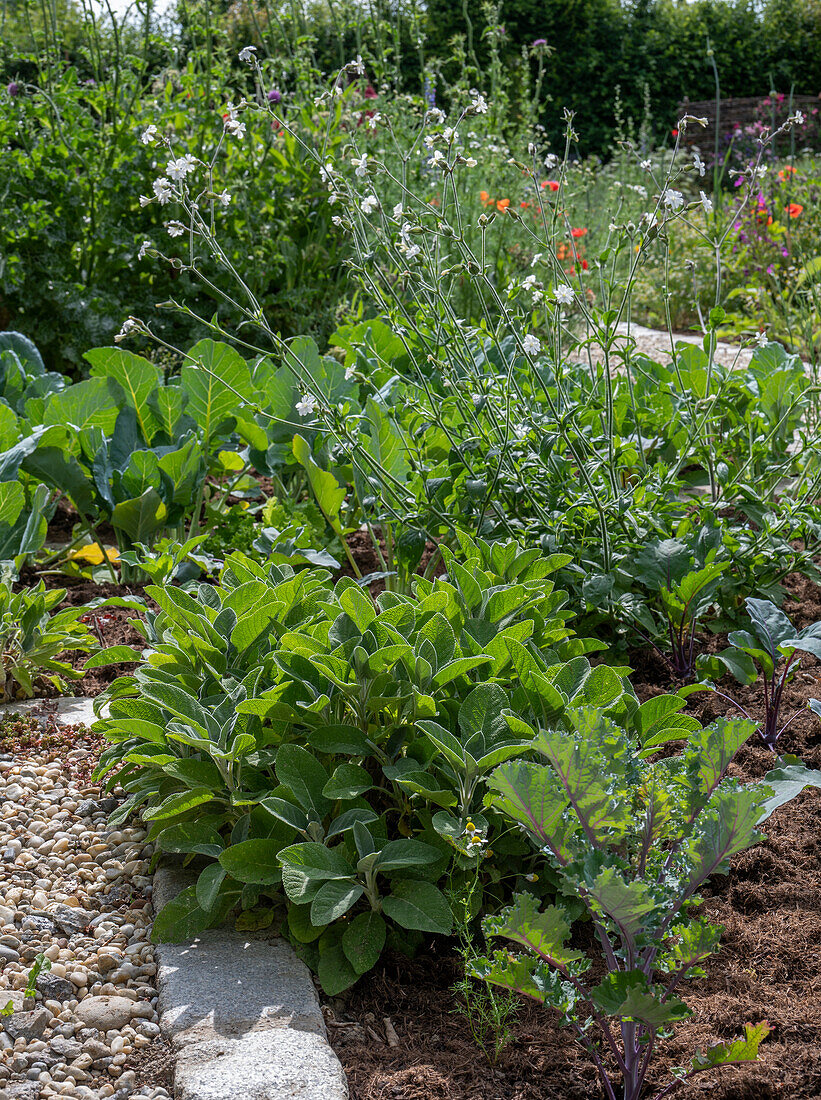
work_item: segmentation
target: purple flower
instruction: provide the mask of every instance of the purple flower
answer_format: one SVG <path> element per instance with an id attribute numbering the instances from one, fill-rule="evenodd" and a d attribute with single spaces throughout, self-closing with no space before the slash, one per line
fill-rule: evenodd
<path id="1" fill-rule="evenodd" d="M 276 88 L 269 91 L 267 97 L 269 102 L 276 104 L 279 104 L 282 100 L 282 93 Z"/>
<path id="2" fill-rule="evenodd" d="M 10 97 L 17 97 L 21 91 L 20 86 L 16 82 L 12 81 L 7 85 L 7 91 Z"/>
<path id="3" fill-rule="evenodd" d="M 546 39 L 542 38 L 538 38 L 533 41 L 532 46 L 533 48 L 544 47 L 548 44 Z"/>

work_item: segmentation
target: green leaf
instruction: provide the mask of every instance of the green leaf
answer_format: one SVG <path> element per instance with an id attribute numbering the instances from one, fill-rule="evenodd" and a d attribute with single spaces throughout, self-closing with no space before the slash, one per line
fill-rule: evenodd
<path id="1" fill-rule="evenodd" d="M 334 771 L 331 777 L 325 785 L 322 791 L 323 796 L 332 800 L 353 798 L 364 793 L 372 788 L 373 782 L 368 772 L 360 766 L 351 764 L 341 764 Z"/>
<path id="2" fill-rule="evenodd" d="M 524 893 L 515 896 L 513 905 L 502 910 L 497 914 L 485 918 L 482 927 L 486 936 L 502 936 L 522 946 L 553 966 L 572 967 L 574 973 L 579 973 L 578 963 L 586 962 L 583 952 L 564 946 L 571 933 L 571 923 L 566 914 L 561 908 L 550 904 L 543 912 L 539 912 L 538 903 L 532 895 Z"/>
<path id="3" fill-rule="evenodd" d="M 356 871 L 342 854 L 316 842 L 306 842 L 287 847 L 279 852 L 279 861 L 282 866 L 282 880 L 284 889 L 290 900 L 299 904 L 304 904 L 312 901 L 322 882 L 340 879 L 353 879 Z"/>
<path id="4" fill-rule="evenodd" d="M 311 920 L 314 925 L 327 925 L 338 919 L 352 907 L 364 893 L 364 889 L 359 883 L 342 880 L 332 880 L 324 883 L 318 890 L 311 905 L 310 914 Z"/>
<path id="5" fill-rule="evenodd" d="M 421 841 L 409 839 L 402 839 L 388 842 L 381 848 L 376 866 L 381 873 L 408 867 L 426 865 L 440 861 L 442 853 L 438 849 Z"/>
<path id="6" fill-rule="evenodd" d="M 320 468 L 314 460 L 308 443 L 300 435 L 295 435 L 292 444 L 293 453 L 299 463 L 306 471 L 310 485 L 319 506 L 326 519 L 337 535 L 342 535 L 342 528 L 339 516 L 340 509 L 346 494 L 344 486 L 339 485 L 333 474 Z"/>
<path id="7" fill-rule="evenodd" d="M 349 962 L 344 952 L 341 942 L 336 943 L 324 949 L 320 945 L 320 956 L 317 971 L 319 980 L 323 990 L 328 996 L 334 996 L 344 991 L 356 982 L 358 975 Z"/>
<path id="8" fill-rule="evenodd" d="M 280 855 L 278 843 L 274 840 L 257 838 L 243 841 L 233 844 L 222 852 L 219 857 L 220 864 L 228 874 L 240 882 L 262 885 L 271 885 L 279 882 L 281 877 Z"/>
<path id="9" fill-rule="evenodd" d="M 443 934 L 451 934 L 453 920 L 451 911 L 443 894 L 431 883 L 414 880 L 403 880 L 392 883 L 392 894 L 383 899 L 383 913 L 403 928 Z"/>
<path id="10" fill-rule="evenodd" d="M 588 887 L 588 894 L 598 909 L 612 919 L 618 926 L 624 937 L 633 940 L 644 930 L 648 916 L 658 907 L 646 883 L 638 881 L 626 882 L 614 867 L 608 867 L 603 869 Z"/>
<path id="11" fill-rule="evenodd" d="M 199 905 L 206 913 L 210 913 L 216 905 L 220 892 L 220 888 L 226 876 L 226 871 L 218 862 L 207 867 L 201 872 L 196 885 L 196 898 Z"/>
<path id="12" fill-rule="evenodd" d="M 361 913 L 350 922 L 342 937 L 342 947 L 346 957 L 357 975 L 363 974 L 372 968 L 378 960 L 384 947 L 386 936 L 386 926 L 382 917 L 372 910 L 366 913 Z"/>
<path id="13" fill-rule="evenodd" d="M 753 787 L 738 789 L 716 789 L 706 809 L 699 817 L 696 829 L 685 850 L 690 873 L 686 887 L 686 897 L 692 896 L 703 882 L 714 873 L 726 873 L 731 856 L 760 842 L 765 837 L 754 828 L 761 818 L 766 791 Z"/>
<path id="14" fill-rule="evenodd" d="M 499 767 L 487 779 L 488 788 L 498 793 L 487 796 L 488 803 L 525 828 L 539 845 L 549 845 L 557 855 L 564 859 L 570 858 L 568 843 L 575 827 L 564 815 L 570 803 L 551 768 L 530 762 L 516 761 Z"/>
<path id="15" fill-rule="evenodd" d="M 655 1030 L 663 1027 L 668 1023 L 686 1018 L 692 1013 L 683 1002 L 673 997 L 661 1000 L 662 990 L 655 990 L 651 988 L 645 975 L 639 969 L 609 974 L 600 984 L 591 990 L 590 999 L 599 1009 L 609 1015 L 641 1022 Z"/>
<path id="16" fill-rule="evenodd" d="M 748 597 L 744 602 L 756 633 L 763 644 L 767 652 L 774 661 L 778 661 L 778 646 L 784 639 L 793 637 L 796 632 L 788 617 L 770 601 Z"/>
<path id="17" fill-rule="evenodd" d="M 232 417 L 235 412 L 242 407 L 243 398 L 250 401 L 254 395 L 248 366 L 236 350 L 226 344 L 206 339 L 195 344 L 188 352 L 188 358 L 181 370 L 182 389 L 188 400 L 187 411 L 202 430 L 205 446 L 209 446 L 221 424 Z"/>
<path id="18" fill-rule="evenodd" d="M 98 428 L 109 437 L 113 432 L 119 411 L 122 406 L 122 392 L 114 378 L 90 378 L 51 395 L 46 399 L 43 421 L 44 426 L 56 425 L 69 426 L 77 431 L 93 428 Z"/>
<path id="19" fill-rule="evenodd" d="M 123 645 L 118 645 L 102 649 L 89 658 L 84 664 L 85 669 L 97 668 L 122 663 L 136 663 L 142 661 L 142 651 L 138 650 L 131 646 Z"/>
<path id="20" fill-rule="evenodd" d="M 113 378 L 121 387 L 127 403 L 135 410 L 139 427 L 146 442 L 150 443 L 155 433 L 162 425 L 149 406 L 149 398 L 160 383 L 160 373 L 158 367 L 138 355 L 120 347 L 103 347 L 92 349 L 84 354 L 91 366 L 90 377 Z"/>
<path id="21" fill-rule="evenodd" d="M 218 858 L 225 846 L 217 830 L 209 822 L 191 821 L 169 826 L 156 837 L 156 844 L 162 851 L 187 854 L 193 853 Z"/>
<path id="22" fill-rule="evenodd" d="M 186 942 L 192 940 L 210 926 L 211 918 L 199 905 L 194 885 L 185 889 L 174 899 L 163 907 L 154 919 L 151 936 L 152 942 Z"/>
<path id="23" fill-rule="evenodd" d="M 157 532 L 165 527 L 168 515 L 168 508 L 154 487 L 147 489 L 138 497 L 117 503 L 111 513 L 111 523 L 113 527 L 124 534 L 131 543 L 152 543 Z"/>
<path id="24" fill-rule="evenodd" d="M 772 790 L 772 795 L 764 802 L 758 824 L 766 820 L 779 808 L 796 797 L 809 786 L 821 790 L 821 771 L 807 768 L 796 756 L 786 755 L 779 759 L 777 766 L 769 771 L 761 782 Z"/>
<path id="25" fill-rule="evenodd" d="M 176 793 L 166 798 L 158 805 L 144 812 L 143 816 L 145 820 L 150 821 L 163 820 L 189 811 L 214 799 L 214 792 L 209 788 L 200 786 L 192 789 Z"/>
<path id="26" fill-rule="evenodd" d="M 719 1066 L 757 1060 L 760 1044 L 772 1030 L 766 1021 L 754 1025 L 749 1023 L 745 1024 L 745 1038 L 728 1042 L 720 1042 L 710 1046 L 704 1051 L 698 1050 L 691 1060 L 693 1070 L 700 1071 Z"/>
<path id="27" fill-rule="evenodd" d="M 292 744 L 287 744 L 280 747 L 277 753 L 275 768 L 278 781 L 289 789 L 303 808 L 313 811 L 319 820 L 330 810 L 332 803 L 322 792 L 328 781 L 327 771 L 311 752 L 300 746 Z"/>

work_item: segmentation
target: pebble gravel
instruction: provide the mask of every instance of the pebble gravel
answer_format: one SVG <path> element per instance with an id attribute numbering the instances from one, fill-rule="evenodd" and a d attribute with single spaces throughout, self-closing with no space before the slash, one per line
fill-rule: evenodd
<path id="1" fill-rule="evenodd" d="M 155 1083 L 158 1067 L 168 1063 L 168 1052 L 160 1036 L 156 1006 L 156 959 L 150 939 L 151 905 L 150 848 L 143 827 L 109 827 L 107 820 L 115 803 L 88 780 L 97 755 L 78 738 L 62 747 L 23 755 L 0 754 L 0 1012 L 0 1100 L 39 1100 L 51 1097 L 74 1097 L 80 1100 L 167 1100 L 171 1089 Z M 38 976 L 34 999 L 24 996 L 33 965 L 41 953 L 52 965 Z"/>

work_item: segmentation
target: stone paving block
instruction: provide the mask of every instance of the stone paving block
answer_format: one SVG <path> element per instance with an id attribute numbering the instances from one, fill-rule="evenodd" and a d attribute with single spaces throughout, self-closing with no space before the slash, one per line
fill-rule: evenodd
<path id="1" fill-rule="evenodd" d="M 160 1025 L 176 1052 L 175 1100 L 346 1100 L 348 1093 L 344 1072 L 328 1041 L 319 1002 L 309 970 L 297 957 L 288 943 L 275 935 L 241 933 L 227 927 L 205 931 L 189 943 L 157 945 Z M 157 911 L 193 880 L 192 874 L 172 865 L 160 867 L 154 877 L 154 904 Z"/>
<path id="2" fill-rule="evenodd" d="M 211 1038 L 232 1037 L 255 1031 L 291 1027 L 325 1037 L 325 1027 L 318 999 L 307 967 L 297 958 L 290 945 L 280 938 L 250 939 L 230 929 L 214 929 L 203 933 L 191 944 L 165 944 L 161 946 L 158 985 L 162 1013 L 163 1029 L 176 1048 Z"/>
<path id="3" fill-rule="evenodd" d="M 347 1100 L 348 1094 L 344 1073 L 336 1056 L 323 1038 L 313 1033 L 289 1028 L 252 1033 L 235 1040 L 225 1038 L 189 1045 L 178 1053 L 175 1075 L 175 1100 L 311 1100 Z"/>

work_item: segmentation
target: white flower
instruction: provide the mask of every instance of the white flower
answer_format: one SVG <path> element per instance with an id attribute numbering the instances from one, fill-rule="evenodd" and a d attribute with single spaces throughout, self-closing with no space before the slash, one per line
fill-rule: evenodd
<path id="1" fill-rule="evenodd" d="M 700 192 L 700 202 L 706 214 L 712 213 L 713 208 L 713 203 L 711 199 L 710 200 L 702 189 Z"/>
<path id="2" fill-rule="evenodd" d="M 421 246 L 414 244 L 406 246 L 403 251 L 406 259 L 411 260 L 421 253 Z"/>
<path id="3" fill-rule="evenodd" d="M 344 377 L 346 381 L 352 380 L 355 376 L 355 372 L 353 367 L 348 367 L 345 371 Z"/>
<path id="4" fill-rule="evenodd" d="M 335 172 L 333 166 L 329 161 L 324 166 L 320 166 L 319 170 L 321 179 L 331 187 Z"/>
<path id="5" fill-rule="evenodd" d="M 362 76 L 365 75 L 365 65 L 360 55 L 357 55 L 355 60 L 348 63 L 344 68 L 347 72 Z"/>
<path id="6" fill-rule="evenodd" d="M 165 223 L 168 234 L 172 237 L 180 237 L 185 231 L 186 227 L 179 221 L 169 221 L 171 222 Z"/>
<path id="7" fill-rule="evenodd" d="M 549 170 L 555 167 L 559 162 L 559 158 L 554 154 L 549 154 L 544 158 L 544 163 L 545 167 Z"/>
<path id="8" fill-rule="evenodd" d="M 760 331 L 755 337 L 755 342 L 757 346 L 761 348 L 766 347 L 769 342 L 768 334 L 764 331 Z"/>
<path id="9" fill-rule="evenodd" d="M 332 216 L 332 222 L 335 226 L 340 227 L 344 226 L 345 224 L 344 218 L 338 215 Z"/>
<path id="10" fill-rule="evenodd" d="M 254 46 L 246 46 L 240 51 L 238 56 L 240 61 L 250 64 L 254 64 L 255 59 L 254 55 L 258 49 Z"/>
<path id="11" fill-rule="evenodd" d="M 537 280 L 534 274 L 529 275 L 522 281 L 521 286 L 523 290 L 528 290 L 532 288 L 535 284 Z"/>
<path id="12" fill-rule="evenodd" d="M 533 268 L 541 261 L 542 257 L 542 253 L 535 253 L 531 261 L 530 267 Z"/>
<path id="13" fill-rule="evenodd" d="M 141 207 L 145 207 L 155 200 L 150 197 L 142 195 L 139 198 L 139 202 Z"/>
<path id="14" fill-rule="evenodd" d="M 328 197 L 328 201 L 329 205 L 334 205 L 339 201 L 341 197 L 339 193 L 335 191 L 331 191 Z"/>
<path id="15" fill-rule="evenodd" d="M 528 334 L 524 336 L 522 343 L 525 354 L 531 357 L 538 355 L 541 349 L 541 345 L 538 338 L 531 334 Z"/>
<path id="16" fill-rule="evenodd" d="M 312 395 L 307 394 L 302 396 L 300 400 L 296 404 L 296 411 L 301 416 L 309 416 L 313 414 L 316 407 L 316 401 Z"/>
<path id="17" fill-rule="evenodd" d="M 435 167 L 447 167 L 447 162 L 445 156 L 441 150 L 435 150 L 431 157 L 431 165 Z"/>
<path id="18" fill-rule="evenodd" d="M 442 135 L 436 134 L 426 135 L 423 140 L 423 144 L 429 149 L 433 147 L 440 139 Z"/>
<path id="19" fill-rule="evenodd" d="M 115 342 L 118 343 L 122 342 L 129 334 L 133 330 L 139 327 L 139 324 L 136 319 L 130 317 L 125 320 L 119 333 L 114 338 Z"/>
<path id="20" fill-rule="evenodd" d="M 477 94 L 471 105 L 471 109 L 474 113 L 483 114 L 488 112 L 488 104 L 482 95 Z"/>
<path id="21" fill-rule="evenodd" d="M 652 169 L 652 162 L 650 159 L 646 159 L 641 162 L 640 166 L 643 171 L 650 172 Z"/>
<path id="22" fill-rule="evenodd" d="M 794 112 L 794 113 L 790 121 L 793 121 L 795 124 L 800 125 L 804 123 L 805 117 L 802 111 L 798 110 Z"/>
<path id="23" fill-rule="evenodd" d="M 170 201 L 173 194 L 173 189 L 168 179 L 164 177 L 160 177 L 153 181 L 152 186 L 156 197 L 162 205 Z"/>
<path id="24" fill-rule="evenodd" d="M 458 139 L 458 133 L 454 128 L 446 127 L 442 132 L 442 137 L 447 144 L 451 144 Z"/>
<path id="25" fill-rule="evenodd" d="M 465 165 L 469 168 L 473 168 L 477 166 L 477 161 L 474 157 L 469 157 L 464 160 Z"/>
<path id="26" fill-rule="evenodd" d="M 245 123 L 235 118 L 228 118 L 225 122 L 225 128 L 226 132 L 233 136 L 240 138 L 244 136 L 246 132 L 246 127 Z"/>
<path id="27" fill-rule="evenodd" d="M 380 112 L 376 112 L 375 114 L 371 116 L 368 122 L 369 127 L 375 130 L 379 122 L 381 122 L 383 117 Z"/>
<path id="28" fill-rule="evenodd" d="M 169 161 L 167 168 L 168 175 L 174 180 L 183 180 L 193 169 L 197 164 L 196 158 L 189 154 L 174 160 Z"/>
<path id="29" fill-rule="evenodd" d="M 224 191 L 216 196 L 219 201 L 223 207 L 226 207 L 230 204 L 232 196 L 227 190 L 222 190 Z"/>
<path id="30" fill-rule="evenodd" d="M 558 303 L 565 305 L 572 303 L 574 299 L 574 290 L 568 284 L 560 284 L 553 290 L 553 296 Z"/>
<path id="31" fill-rule="evenodd" d="M 154 125 L 149 125 L 143 132 L 140 139 L 143 144 L 147 145 L 152 143 L 157 132 L 157 127 Z"/>
<path id="32" fill-rule="evenodd" d="M 698 153 L 693 154 L 693 165 L 695 169 L 701 177 L 704 177 L 706 168 L 705 164 L 700 157 Z"/>
<path id="33" fill-rule="evenodd" d="M 355 167 L 355 174 L 362 179 L 368 175 L 368 155 L 364 152 L 361 158 L 352 158 L 351 162 Z"/>
<path id="34" fill-rule="evenodd" d="M 674 212 L 678 210 L 682 207 L 684 201 L 682 193 L 676 190 L 667 188 L 662 196 L 662 202 L 667 208 Z"/>
<path id="35" fill-rule="evenodd" d="M 144 258 L 147 252 L 152 246 L 152 242 L 148 240 L 144 240 L 138 252 L 138 257 L 141 261 Z"/>
<path id="36" fill-rule="evenodd" d="M 396 218 L 400 218 L 403 216 L 404 212 L 402 203 L 397 203 L 393 209 L 393 216 Z"/>
<path id="37" fill-rule="evenodd" d="M 369 215 L 378 209 L 379 205 L 378 201 L 375 195 L 372 194 L 365 197 L 360 204 L 360 209 L 365 215 Z"/>
<path id="38" fill-rule="evenodd" d="M 444 112 L 438 108 L 431 108 L 426 114 L 425 119 L 425 123 L 432 124 L 441 124 L 444 120 L 446 116 Z"/>

